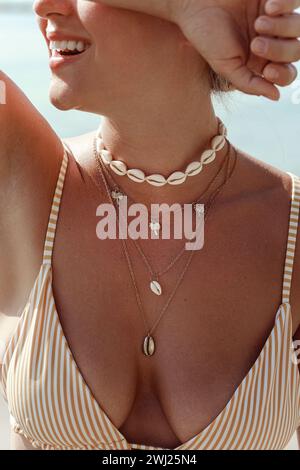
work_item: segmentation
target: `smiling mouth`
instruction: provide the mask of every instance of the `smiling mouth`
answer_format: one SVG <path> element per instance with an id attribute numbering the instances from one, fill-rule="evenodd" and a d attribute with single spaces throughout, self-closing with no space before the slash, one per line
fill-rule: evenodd
<path id="1" fill-rule="evenodd" d="M 86 51 L 90 46 L 90 44 L 86 43 L 83 41 L 77 41 L 73 40 L 67 41 L 68 40 L 65 40 L 61 41 L 50 41 L 49 47 L 53 57 L 58 55 L 63 56 L 72 56 L 79 55 Z"/>

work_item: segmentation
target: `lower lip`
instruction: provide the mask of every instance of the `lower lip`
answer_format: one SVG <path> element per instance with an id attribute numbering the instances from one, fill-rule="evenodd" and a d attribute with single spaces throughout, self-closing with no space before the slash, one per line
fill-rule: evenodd
<path id="1" fill-rule="evenodd" d="M 85 51 L 77 55 L 61 55 L 56 51 L 54 51 L 53 55 L 51 55 L 49 62 L 50 67 L 53 71 L 54 70 L 61 66 L 73 63 L 79 60 L 84 56 L 87 51 L 87 48 Z"/>

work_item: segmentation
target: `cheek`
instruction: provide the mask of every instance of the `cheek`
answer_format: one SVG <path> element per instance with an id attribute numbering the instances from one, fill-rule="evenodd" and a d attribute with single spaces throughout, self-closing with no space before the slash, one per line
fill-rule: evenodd
<path id="1" fill-rule="evenodd" d="M 134 21 L 136 14 L 121 9 L 109 7 L 102 4 L 98 4 L 91 2 L 78 0 L 77 11 L 78 17 L 83 27 L 96 47 L 98 53 L 104 58 L 104 54 L 112 54 L 115 58 L 130 47 L 132 40 Z"/>
<path id="2" fill-rule="evenodd" d="M 77 14 L 80 21 L 82 25 L 87 32 L 94 41 L 98 37 L 101 31 L 107 29 L 109 21 L 110 12 L 111 8 L 106 7 L 101 4 L 97 4 L 92 2 L 83 1 L 79 0 L 77 6 Z"/>

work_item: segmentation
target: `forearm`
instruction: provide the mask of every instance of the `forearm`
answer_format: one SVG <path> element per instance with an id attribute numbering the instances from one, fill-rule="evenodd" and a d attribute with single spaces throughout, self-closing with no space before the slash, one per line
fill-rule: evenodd
<path id="1" fill-rule="evenodd" d="M 168 20 L 172 21 L 176 17 L 176 13 L 177 5 L 182 4 L 184 0 L 89 0 L 95 2 L 102 3 L 109 6 L 114 7 L 127 9 L 136 11 L 155 16 Z"/>

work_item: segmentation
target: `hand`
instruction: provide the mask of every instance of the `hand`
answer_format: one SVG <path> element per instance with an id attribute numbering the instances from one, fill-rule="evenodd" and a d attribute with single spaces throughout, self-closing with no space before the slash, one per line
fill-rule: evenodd
<path id="1" fill-rule="evenodd" d="M 101 3 L 114 7 L 130 9 L 157 16 L 175 22 L 180 28 L 188 40 L 203 57 L 214 71 L 225 78 L 236 88 L 244 93 L 264 96 L 273 100 L 278 100 L 280 96 L 279 91 L 275 85 L 286 86 L 295 80 L 298 71 L 291 63 L 300 60 L 300 43 L 297 39 L 300 35 L 300 16 L 293 11 L 300 6 L 300 0 L 88 0 Z M 256 48 L 260 43 L 261 38 L 265 41 L 266 48 L 264 52 L 259 52 Z M 262 25 L 262 20 L 268 20 L 270 29 Z M 275 2 L 279 7 L 277 11 L 271 11 Z"/>
<path id="2" fill-rule="evenodd" d="M 294 13 L 294 9 L 300 6 L 300 0 L 275 0 L 279 7 L 276 11 L 272 10 L 273 0 L 183 0 L 177 4 L 182 6 L 175 11 L 175 20 L 188 40 L 200 53 L 214 71 L 225 78 L 236 88 L 248 94 L 261 95 L 277 101 L 281 95 L 275 85 L 285 86 L 291 83 L 297 76 L 297 70 L 291 63 L 300 59 L 300 43 L 297 39 L 300 35 L 300 15 Z M 266 48 L 262 51 L 257 50 L 262 39 Z"/>

